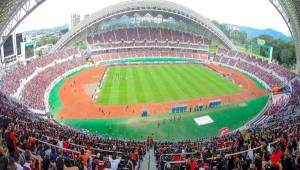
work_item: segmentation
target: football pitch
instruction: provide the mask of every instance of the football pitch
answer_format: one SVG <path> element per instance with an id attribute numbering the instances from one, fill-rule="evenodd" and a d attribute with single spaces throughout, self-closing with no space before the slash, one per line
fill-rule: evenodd
<path id="1" fill-rule="evenodd" d="M 149 103 L 171 101 L 185 99 L 189 99 L 201 97 L 205 97 L 225 95 L 242 92 L 242 88 L 215 72 L 202 65 L 186 64 L 164 64 L 160 65 L 142 65 L 120 66 L 113 66 L 108 68 L 106 77 L 103 81 L 103 84 L 98 97 L 97 102 L 99 104 L 109 105 L 124 104 L 134 104 Z"/>

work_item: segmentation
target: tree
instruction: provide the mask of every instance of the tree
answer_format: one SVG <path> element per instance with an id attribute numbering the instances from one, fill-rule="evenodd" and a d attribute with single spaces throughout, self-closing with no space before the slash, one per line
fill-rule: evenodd
<path id="1" fill-rule="evenodd" d="M 287 42 L 279 39 L 275 39 L 271 36 L 266 35 L 262 35 L 258 37 L 258 38 L 263 39 L 266 41 L 266 45 L 272 46 L 273 48 L 273 53 L 272 58 L 281 65 L 282 65 L 288 68 L 292 68 L 295 66 L 296 62 L 296 56 L 294 47 L 294 43 L 293 41 L 289 41 Z M 265 51 L 261 50 L 261 54 L 267 53 Z M 253 39 L 256 41 L 257 39 L 257 38 Z"/>
<path id="2" fill-rule="evenodd" d="M 35 52 L 38 57 L 39 57 L 43 55 L 43 51 L 40 49 Z"/>
<path id="3" fill-rule="evenodd" d="M 58 37 L 54 36 L 45 36 L 37 40 L 36 46 L 38 47 L 49 44 L 54 44 L 52 45 L 56 44 L 59 39 Z"/>
<path id="4" fill-rule="evenodd" d="M 85 49 L 83 50 L 87 49 L 87 44 L 85 42 L 81 41 L 77 42 L 74 44 L 74 46 L 75 48 L 80 50 L 83 49 Z"/>

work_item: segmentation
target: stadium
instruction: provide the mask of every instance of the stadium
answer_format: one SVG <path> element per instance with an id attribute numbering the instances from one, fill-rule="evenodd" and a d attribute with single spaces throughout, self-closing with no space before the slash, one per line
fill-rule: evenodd
<path id="1" fill-rule="evenodd" d="M 139 0 L 122 2 L 99 10 L 73 28 L 60 39 L 46 56 L 29 59 L 25 64 L 14 64 L 1 70 L 0 116 L 3 141 L 8 150 L 7 155 L 9 162 L 18 160 L 16 155 L 24 155 L 26 163 L 40 159 L 40 169 L 59 169 L 61 162 L 63 166 L 81 169 L 109 168 L 114 169 L 202 169 L 262 169 L 261 162 L 273 169 L 296 169 L 300 168 L 299 133 L 299 105 L 300 85 L 299 76 L 283 66 L 238 50 L 232 40 L 208 19 L 196 12 L 173 2 L 158 0 Z M 285 20 L 293 35 L 298 53 L 298 28 L 289 20 Z M 289 7 L 270 1 L 282 13 L 282 8 Z M 44 160 L 51 160 L 51 166 L 45 168 Z M 77 48 L 77 44 L 83 44 L 84 48 Z M 0 158 L 6 156 L 1 150 Z M 2 36 L 0 43 L 5 41 Z"/>

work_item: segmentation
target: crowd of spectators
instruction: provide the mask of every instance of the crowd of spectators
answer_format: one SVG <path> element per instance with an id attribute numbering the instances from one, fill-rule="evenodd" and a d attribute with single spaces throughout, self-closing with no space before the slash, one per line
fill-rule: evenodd
<path id="1" fill-rule="evenodd" d="M 58 64 L 58 63 L 53 66 L 54 67 L 49 67 L 41 72 L 25 85 L 21 96 L 21 100 L 28 106 L 31 108 L 39 110 L 45 110 L 44 99 L 44 95 L 47 88 L 54 80 L 66 72 L 73 69 L 77 67 L 85 64 L 86 62 L 84 58 L 80 57 L 81 58 L 77 58 Z"/>
<path id="2" fill-rule="evenodd" d="M 127 29 L 121 29 L 113 30 L 101 33 L 92 34 L 87 37 L 88 43 L 92 45 L 99 45 L 102 47 L 121 47 L 142 46 L 170 46 L 175 47 L 198 48 L 208 48 L 208 38 L 200 36 L 197 36 L 191 33 L 187 33 L 168 29 L 154 28 L 129 28 Z"/>
<path id="3" fill-rule="evenodd" d="M 230 64 L 221 61 L 222 58 L 229 58 L 232 60 L 238 60 L 238 62 L 242 62 L 241 66 L 242 65 L 243 65 L 247 62 L 251 64 L 253 66 L 253 65 L 257 67 L 252 67 L 252 68 L 257 69 L 263 70 L 263 68 L 265 72 L 268 72 L 268 74 L 273 75 L 273 73 L 275 73 L 285 79 L 283 80 L 285 81 L 289 81 L 296 77 L 298 75 L 290 71 L 286 68 L 282 66 L 275 63 L 268 63 L 268 61 L 261 58 L 256 58 L 258 57 L 251 56 L 245 53 L 232 50 L 220 49 L 218 49 L 217 54 L 216 61 L 221 62 L 226 64 Z M 274 82 L 277 83 L 279 82 Z"/>
<path id="4" fill-rule="evenodd" d="M 147 148 L 147 143 L 143 141 L 130 141 L 100 137 L 96 135 L 74 129 L 58 124 L 51 120 L 45 119 L 33 114 L 25 107 L 4 94 L 0 93 L 0 125 L 1 129 L 0 156 L 0 168 L 6 169 L 13 167 L 13 169 L 31 167 L 31 169 L 47 169 L 56 167 L 57 169 L 75 167 L 81 169 L 100 169 L 105 167 L 109 169 L 131 169 L 137 166 L 145 153 Z M 154 142 L 154 148 L 157 161 L 158 169 L 183 169 L 181 168 L 192 169 L 200 168 L 207 169 L 279 169 L 296 170 L 300 168 L 300 154 L 299 150 L 300 144 L 300 116 L 294 113 L 287 115 L 277 115 L 270 119 L 266 122 L 257 126 L 252 126 L 248 129 L 235 132 L 224 136 L 193 141 L 169 142 Z M 295 90 L 294 95 L 298 94 L 299 90 Z M 176 161 L 174 164 L 168 161 Z M 298 88 L 299 84 L 294 86 Z M 242 151 L 246 152 L 238 153 Z"/>
<path id="5" fill-rule="evenodd" d="M 183 168 L 192 169 L 195 167 L 206 169 L 246 169 L 261 170 L 272 169 L 296 170 L 300 168 L 300 113 L 295 113 L 295 109 L 299 106 L 300 84 L 298 80 L 291 83 L 292 91 L 288 97 L 280 98 L 275 102 L 271 102 L 271 104 L 261 117 L 263 119 L 258 119 L 247 126 L 247 128 L 243 130 L 239 130 L 233 133 L 224 136 L 207 139 L 203 139 L 196 141 L 173 142 L 155 143 L 155 153 L 159 169 L 185 169 Z M 286 99 L 286 101 L 281 100 Z"/>
<path id="6" fill-rule="evenodd" d="M 50 120 L 39 117 L 33 114 L 24 106 L 14 101 L 0 92 L 0 126 L 1 130 L 0 145 L 0 169 L 6 170 L 9 166 L 15 166 L 22 167 L 27 170 L 25 167 L 30 167 L 37 170 L 42 169 L 63 169 L 60 167 L 77 167 L 80 169 L 96 169 L 101 170 L 106 168 L 114 170 L 121 169 L 133 169 L 138 166 L 140 161 L 145 153 L 146 149 L 145 142 L 139 142 L 111 139 L 107 137 L 100 138 L 99 136 L 75 130 L 68 127 L 60 125 Z"/>
<path id="7" fill-rule="evenodd" d="M 284 87 L 288 81 L 289 81 L 296 77 L 296 74 L 291 72 L 287 69 L 282 66 L 277 65 L 272 63 L 268 65 L 267 61 L 262 61 L 262 59 L 259 59 L 255 57 L 252 57 L 244 53 L 240 52 L 227 50 L 223 49 L 219 49 L 215 58 L 214 57 L 214 61 L 233 66 L 245 71 L 253 75 L 254 75 L 263 81 L 272 89 L 276 86 L 280 87 Z M 275 72 L 277 76 L 274 74 Z M 282 79 L 278 78 L 281 77 Z"/>
<path id="8" fill-rule="evenodd" d="M 119 51 L 106 53 L 100 54 L 96 54 L 96 53 L 92 55 L 93 61 L 96 63 L 102 61 L 104 61 L 116 59 L 122 59 L 136 57 L 171 57 L 169 58 L 176 57 L 185 58 L 189 59 L 208 60 L 208 53 L 204 51 L 198 52 L 199 53 L 194 53 L 190 50 L 185 51 L 175 50 L 177 49 L 172 50 L 166 49 L 148 49 L 144 48 L 146 49 L 132 49 L 129 51 Z"/>
<path id="9" fill-rule="evenodd" d="M 200 167 L 204 169 L 243 169 L 247 170 L 266 169 L 274 169 L 295 170 L 300 168 L 299 127 L 300 119 L 298 118 L 276 119 L 276 123 L 270 126 L 256 127 L 242 131 L 237 131 L 236 133 L 221 137 L 205 140 L 191 142 L 165 143 L 156 143 L 155 149 L 158 165 L 163 170 L 165 166 L 168 169 L 183 169 L 181 168 L 193 169 Z M 176 161 L 172 165 L 170 161 Z M 167 154 L 172 153 L 171 156 Z"/>
<path id="10" fill-rule="evenodd" d="M 33 73 L 37 68 L 41 68 L 49 64 L 55 60 L 61 59 L 72 56 L 78 53 L 76 49 L 65 49 L 67 50 L 62 50 L 56 53 L 52 53 L 47 55 L 35 58 L 29 60 L 24 63 L 20 63 L 16 65 L 18 66 L 16 67 L 11 68 L 13 69 L 7 68 L 4 70 L 6 72 L 1 75 L 0 74 L 0 79 L 3 82 L 1 90 L 6 92 L 8 94 L 14 94 L 17 90 L 21 83 L 21 79 L 25 79 Z"/>
<path id="11" fill-rule="evenodd" d="M 1 130 L 0 145 L 0 169 L 6 170 L 15 169 L 59 169 L 73 168 L 78 169 L 133 169 L 138 167 L 147 149 L 147 141 L 130 141 L 118 139 L 112 139 L 107 136 L 101 137 L 97 135 L 71 128 L 57 123 L 53 120 L 40 117 L 32 113 L 23 105 L 4 94 L 0 91 L 0 126 Z M 298 80 L 293 80 L 291 84 L 291 93 L 288 100 L 284 102 L 284 110 L 275 102 L 265 112 L 268 118 L 257 124 L 253 123 L 243 130 L 239 130 L 224 136 L 195 140 L 197 141 L 163 142 L 155 141 L 154 148 L 158 169 L 197 169 L 249 169 L 253 170 L 260 169 L 272 169 L 295 170 L 300 169 L 300 118 L 299 113 L 295 113 L 295 108 L 299 106 L 300 84 Z M 26 105 L 39 109 L 44 109 L 43 102 L 43 95 L 48 85 L 57 77 L 69 70 L 83 64 L 83 58 L 77 58 L 58 64 L 43 71 L 29 82 L 25 87 L 22 97 Z M 215 61 L 228 64 L 232 63 L 237 67 L 257 76 L 272 87 L 278 80 L 272 73 L 274 67 L 266 67 L 269 71 L 256 66 L 254 58 L 248 59 L 247 55 L 239 52 L 219 50 Z M 138 51 L 137 53 L 123 52 L 124 56 L 133 55 L 139 56 L 143 53 L 145 57 L 149 51 Z M 151 51 L 152 55 L 161 55 L 166 52 L 170 56 L 178 52 Z M 289 80 L 295 78 L 290 74 L 279 73 L 279 75 Z M 188 56 L 193 58 L 195 54 L 183 54 L 184 58 Z M 109 58 L 117 54 L 105 55 Z M 264 78 L 269 76 L 274 78 Z M 47 63 L 39 62 L 44 65 Z"/>

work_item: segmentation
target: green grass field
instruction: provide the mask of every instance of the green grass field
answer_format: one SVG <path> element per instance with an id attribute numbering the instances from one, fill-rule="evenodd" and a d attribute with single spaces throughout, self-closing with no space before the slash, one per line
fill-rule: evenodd
<path id="1" fill-rule="evenodd" d="M 196 98 L 231 94 L 240 92 L 242 89 L 237 85 L 216 73 L 201 65 L 183 64 L 173 64 L 171 65 L 148 65 L 126 66 L 121 66 L 109 67 L 106 80 L 103 82 L 103 86 L 100 92 L 96 103 L 109 105 L 120 104 L 148 103 L 170 101 L 174 100 Z"/>

